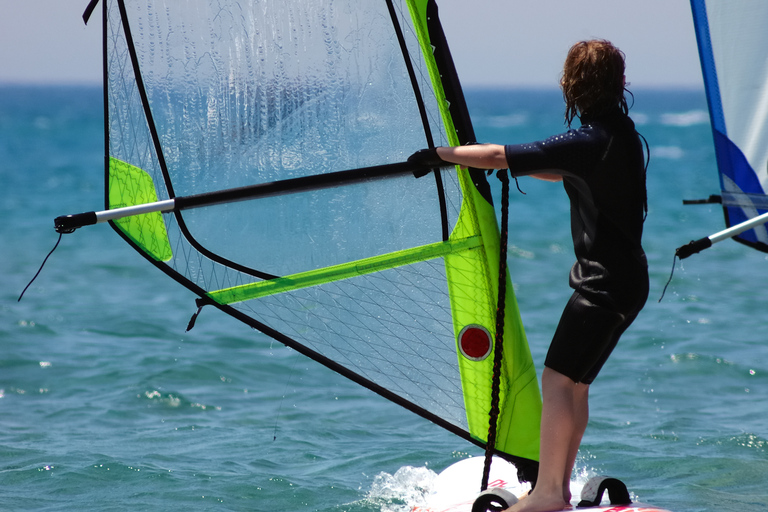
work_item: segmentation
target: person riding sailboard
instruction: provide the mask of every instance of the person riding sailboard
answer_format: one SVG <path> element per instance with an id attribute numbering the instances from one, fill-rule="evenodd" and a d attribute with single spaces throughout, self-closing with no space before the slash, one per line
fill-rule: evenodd
<path id="1" fill-rule="evenodd" d="M 485 169 L 508 169 L 512 176 L 531 176 L 545 181 L 562 182 L 570 199 L 573 242 L 577 260 L 570 273 L 570 286 L 575 290 L 563 313 L 548 352 L 542 377 L 543 402 L 539 472 L 535 487 L 529 496 L 509 510 L 524 512 L 543 512 L 569 508 L 571 499 L 570 479 L 580 443 L 587 425 L 589 388 L 623 333 L 635 319 L 647 300 L 649 288 L 647 261 L 641 244 L 643 225 L 647 211 L 646 176 L 642 143 L 628 114 L 625 92 L 625 55 L 608 41 L 591 40 L 577 43 L 570 50 L 565 61 L 561 85 L 566 103 L 566 123 L 579 117 L 581 127 L 539 142 L 511 145 L 484 144 L 423 150 L 411 156 L 412 161 L 436 166 L 446 161 L 466 167 Z"/>

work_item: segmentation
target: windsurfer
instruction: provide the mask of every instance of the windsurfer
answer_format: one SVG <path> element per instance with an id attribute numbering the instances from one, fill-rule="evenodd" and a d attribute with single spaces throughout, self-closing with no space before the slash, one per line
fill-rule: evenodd
<path id="1" fill-rule="evenodd" d="M 565 118 L 569 128 L 574 117 L 580 118 L 581 127 L 538 142 L 514 145 L 483 144 L 422 150 L 414 154 L 409 160 L 432 166 L 445 162 L 481 169 L 508 169 L 513 176 L 531 176 L 545 181 L 562 182 L 570 200 L 572 237 L 577 260 L 570 272 L 570 284 L 574 292 L 563 313 L 548 352 L 542 377 L 543 406 L 542 410 L 540 462 L 537 482 L 533 491 L 509 510 L 516 512 L 535 512 L 559 510 L 570 507 L 570 478 L 581 441 L 588 422 L 588 389 L 623 333 L 643 307 L 648 295 L 648 268 L 641 240 L 647 206 L 644 161 L 641 142 L 627 111 L 624 53 L 607 41 L 592 40 L 577 43 L 570 50 L 565 61 L 561 85 L 566 105 Z"/>

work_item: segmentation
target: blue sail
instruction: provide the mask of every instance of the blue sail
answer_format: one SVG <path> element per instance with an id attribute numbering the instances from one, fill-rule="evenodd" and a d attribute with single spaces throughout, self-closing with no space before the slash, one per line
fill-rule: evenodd
<path id="1" fill-rule="evenodd" d="M 722 194 L 722 202 L 727 226 L 734 226 L 768 211 L 768 105 L 768 31 L 764 28 L 768 17 L 768 2 L 761 0 L 691 0 L 693 17 L 710 113 Z M 761 251 L 768 252 L 768 231 L 763 223 L 754 228 L 739 234 L 734 239 Z"/>

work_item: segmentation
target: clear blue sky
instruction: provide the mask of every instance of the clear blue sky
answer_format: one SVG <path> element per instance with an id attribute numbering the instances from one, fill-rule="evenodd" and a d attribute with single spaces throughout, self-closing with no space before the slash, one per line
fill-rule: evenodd
<path id="1" fill-rule="evenodd" d="M 703 87 L 688 0 L 438 0 L 440 14 L 462 82 L 466 85 L 556 86 L 563 60 L 570 45 L 577 40 L 596 37 L 609 39 L 627 54 L 627 79 L 636 87 L 676 86 Z M 80 17 L 89 0 L 3 0 L 0 4 L 0 82 L 101 83 L 100 16 L 96 15 L 87 28 Z"/>

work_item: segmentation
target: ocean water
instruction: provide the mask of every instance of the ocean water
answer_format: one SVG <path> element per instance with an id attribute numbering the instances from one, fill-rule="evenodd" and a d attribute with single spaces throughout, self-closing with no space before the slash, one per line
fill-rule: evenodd
<path id="1" fill-rule="evenodd" d="M 101 93 L 100 88 L 0 86 L 0 387 L 0 510 L 42 510 L 405 511 L 423 503 L 435 473 L 462 458 L 482 455 L 479 449 L 348 381 L 291 350 L 213 310 L 201 316 L 192 332 L 183 332 L 195 308 L 193 296 L 143 260 L 106 226 L 89 227 L 65 237 L 21 302 L 16 300 L 56 241 L 53 217 L 102 207 L 103 144 Z M 702 198 L 719 191 L 703 91 L 636 91 L 632 115 L 650 145 L 649 208 L 645 238 L 651 273 L 651 298 L 592 387 L 591 418 L 577 464 L 577 478 L 606 473 L 624 480 L 636 499 L 678 512 L 768 510 L 768 338 L 763 317 L 768 299 L 768 262 L 765 255 L 728 240 L 678 264 L 663 302 L 657 302 L 672 269 L 674 248 L 723 228 L 722 214 L 717 206 L 682 206 L 683 198 Z M 573 259 L 569 235 L 567 198 L 561 186 L 520 179 L 525 195 L 512 192 L 509 265 L 535 361 L 540 365 L 569 291 L 566 278 Z M 505 143 L 538 139 L 563 130 L 562 101 L 557 91 L 469 90 L 467 96 L 479 141 Z"/>

